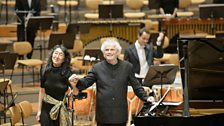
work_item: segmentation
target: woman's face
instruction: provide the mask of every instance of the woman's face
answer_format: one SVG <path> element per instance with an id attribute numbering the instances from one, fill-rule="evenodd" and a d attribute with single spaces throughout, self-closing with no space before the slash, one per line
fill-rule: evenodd
<path id="1" fill-rule="evenodd" d="M 56 67 L 60 67 L 64 61 L 64 57 L 65 57 L 63 52 L 60 48 L 56 48 L 58 49 L 55 49 L 52 56 L 53 66 Z"/>

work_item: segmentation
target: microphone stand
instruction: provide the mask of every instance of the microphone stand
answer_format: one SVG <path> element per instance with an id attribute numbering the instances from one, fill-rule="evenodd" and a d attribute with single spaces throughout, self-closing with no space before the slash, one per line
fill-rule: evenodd
<path id="1" fill-rule="evenodd" d="M 68 23 L 67 14 L 67 0 L 64 0 L 64 20 L 66 24 Z"/>
<path id="2" fill-rule="evenodd" d="M 70 24 L 72 19 L 71 10 L 71 4 L 72 0 L 70 0 L 69 7 L 69 24 Z"/>
<path id="3" fill-rule="evenodd" d="M 5 0 L 6 4 L 6 9 L 5 7 L 6 13 L 6 26 L 8 23 L 8 0 Z"/>

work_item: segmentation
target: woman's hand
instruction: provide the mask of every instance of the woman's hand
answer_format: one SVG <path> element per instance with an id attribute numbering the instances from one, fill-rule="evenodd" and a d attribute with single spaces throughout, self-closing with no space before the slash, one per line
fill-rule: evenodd
<path id="1" fill-rule="evenodd" d="M 36 117 L 37 122 L 40 122 L 40 119 L 41 111 L 38 111 Z"/>

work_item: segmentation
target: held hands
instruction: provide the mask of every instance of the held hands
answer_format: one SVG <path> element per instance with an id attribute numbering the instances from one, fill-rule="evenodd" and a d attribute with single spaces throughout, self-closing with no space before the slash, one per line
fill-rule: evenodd
<path id="1" fill-rule="evenodd" d="M 72 74 L 69 78 L 70 79 L 68 79 L 70 83 L 72 86 L 73 87 L 74 85 L 75 87 L 79 79 L 77 75 L 76 74 Z"/>
<path id="2" fill-rule="evenodd" d="M 76 85 L 79 79 L 77 75 L 76 74 L 72 74 L 69 78 L 70 79 L 68 79 L 73 89 L 73 93 L 74 95 L 78 95 L 79 90 L 76 88 Z"/>

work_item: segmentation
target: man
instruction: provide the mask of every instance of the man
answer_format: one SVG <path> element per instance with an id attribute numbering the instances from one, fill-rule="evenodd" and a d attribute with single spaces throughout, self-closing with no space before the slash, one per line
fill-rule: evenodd
<path id="1" fill-rule="evenodd" d="M 138 38 L 135 43 L 131 45 L 125 50 L 124 55 L 124 60 L 126 60 L 130 62 L 134 67 L 133 70 L 135 74 L 135 76 L 139 81 L 140 83 L 144 83 L 142 82 L 146 75 L 148 71 L 150 66 L 153 65 L 153 61 L 154 57 L 157 58 L 161 58 L 163 55 L 163 51 L 162 46 L 161 44 L 164 37 L 164 35 L 163 33 L 159 33 L 156 44 L 157 44 L 157 49 L 155 50 L 153 46 L 152 42 L 149 42 L 150 34 L 148 30 L 144 28 L 142 30 L 141 28 L 138 34 Z"/>
<path id="2" fill-rule="evenodd" d="M 133 68 L 132 64 L 126 61 L 119 60 L 118 57 L 121 51 L 121 47 L 119 43 L 115 40 L 111 40 L 107 39 L 101 46 L 101 50 L 103 53 L 105 60 L 93 65 L 92 69 L 88 72 L 87 76 L 79 80 L 76 87 L 80 90 L 83 90 L 91 86 L 96 82 L 96 116 L 97 126 L 125 126 L 128 119 L 128 110 L 127 97 L 128 85 L 131 85 L 136 95 L 142 100 L 146 102 L 153 102 L 154 98 L 148 96 L 141 85 L 138 81 L 134 76 L 132 69 Z"/>
<path id="3" fill-rule="evenodd" d="M 26 27 L 27 25 L 27 21 L 29 17 L 34 16 L 39 16 L 40 14 L 40 0 L 16 0 L 15 10 L 18 18 L 19 24 L 17 26 L 17 41 L 25 41 L 25 40 L 31 43 L 32 47 L 34 47 L 34 41 L 36 36 L 37 28 L 39 27 L 31 26 Z M 27 55 L 28 60 L 29 59 L 33 56 L 32 55 L 33 50 L 32 52 Z"/>

